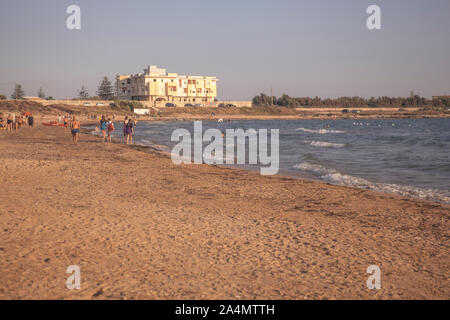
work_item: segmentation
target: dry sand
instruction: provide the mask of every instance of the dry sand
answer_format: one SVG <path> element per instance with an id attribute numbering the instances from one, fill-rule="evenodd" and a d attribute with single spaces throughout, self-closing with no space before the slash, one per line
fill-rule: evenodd
<path id="1" fill-rule="evenodd" d="M 0 133 L 0 299 L 41 299 L 313 299 L 450 299 L 449 266 L 449 205 L 409 199 L 404 197 L 279 176 L 263 177 L 254 172 L 202 165 L 176 166 L 165 156 L 149 150 L 140 150 L 117 144 L 106 144 L 91 135 L 81 135 L 79 146 L 72 145 L 69 130 L 39 126 L 33 129 L 25 128 L 14 134 Z M 369 265 L 378 265 L 381 269 L 381 290 L 369 290 L 366 285 L 367 277 L 366 270 Z M 68 290 L 66 286 L 68 265 L 78 265 L 81 269 L 81 290 Z"/>

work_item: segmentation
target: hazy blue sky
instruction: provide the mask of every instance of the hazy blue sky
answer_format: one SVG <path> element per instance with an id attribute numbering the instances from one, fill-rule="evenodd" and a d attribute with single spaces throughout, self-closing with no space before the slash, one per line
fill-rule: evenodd
<path id="1" fill-rule="evenodd" d="M 286 93 L 290 95 L 332 97 L 347 95 L 374 96 L 405 96 L 414 91 L 426 96 L 446 93 L 450 94 L 450 0 L 307 0 L 145 0 L 140 1 L 90 0 L 28 0 L 0 0 L 0 93 L 10 95 L 14 81 L 20 82 L 28 95 L 36 96 L 39 86 L 43 87 L 46 94 L 61 98 L 73 98 L 83 83 L 93 95 L 102 76 L 113 78 L 116 74 L 137 73 L 151 63 L 180 74 L 213 75 L 219 78 L 219 97 L 223 99 L 248 99 L 261 92 L 269 93 L 272 86 L 275 95 Z M 371 4 L 378 4 L 382 11 L 382 30 L 369 31 L 366 27 L 366 9 Z M 81 7 L 81 30 L 66 30 L 66 7 L 74 3 Z"/>

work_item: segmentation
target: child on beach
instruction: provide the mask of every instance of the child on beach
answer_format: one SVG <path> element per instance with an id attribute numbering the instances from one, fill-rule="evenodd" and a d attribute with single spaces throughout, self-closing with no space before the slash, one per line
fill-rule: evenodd
<path id="1" fill-rule="evenodd" d="M 79 132 L 80 124 L 80 122 L 75 118 L 77 117 L 73 116 L 73 120 L 70 123 L 71 132 L 73 137 L 73 141 L 75 145 L 77 145 Z"/>
<path id="2" fill-rule="evenodd" d="M 106 136 L 107 124 L 108 126 L 106 119 L 106 118 L 103 114 L 102 117 L 100 121 L 100 128 L 102 135 L 102 137 L 105 143 L 107 141 Z"/>
<path id="3" fill-rule="evenodd" d="M 114 130 L 115 130 L 113 122 L 112 123 L 111 118 L 108 118 L 108 124 L 107 128 L 108 134 L 108 141 L 111 142 L 111 135 Z"/>

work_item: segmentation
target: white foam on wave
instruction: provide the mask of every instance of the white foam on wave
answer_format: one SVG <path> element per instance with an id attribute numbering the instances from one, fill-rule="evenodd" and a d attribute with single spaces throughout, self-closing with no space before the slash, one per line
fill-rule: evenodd
<path id="1" fill-rule="evenodd" d="M 147 139 L 141 139 L 139 142 L 139 144 L 146 146 L 149 146 L 160 151 L 169 151 L 170 149 L 168 146 L 164 145 L 157 144 Z"/>
<path id="2" fill-rule="evenodd" d="M 309 162 L 303 162 L 294 166 L 294 168 L 304 171 L 306 171 L 314 173 L 319 175 L 323 175 L 337 172 L 336 170 L 327 168 L 320 165 L 308 163 Z"/>
<path id="3" fill-rule="evenodd" d="M 334 169 L 325 167 L 320 165 L 304 162 L 294 166 L 294 168 L 304 171 L 311 172 L 319 175 L 321 179 L 330 183 L 335 184 L 349 186 L 382 192 L 398 194 L 404 196 L 422 199 L 425 200 L 438 201 L 450 204 L 450 192 L 442 190 L 432 189 L 427 189 L 410 186 L 393 184 L 371 182 L 365 179 L 341 173 Z"/>
<path id="4" fill-rule="evenodd" d="M 345 133 L 345 131 L 338 130 L 324 129 L 315 129 L 301 128 L 297 128 L 296 131 L 300 131 L 308 133 L 329 134 L 327 133 L 336 134 Z"/>
<path id="5" fill-rule="evenodd" d="M 334 143 L 322 141 L 314 141 L 304 140 L 303 142 L 306 144 L 308 144 L 314 147 L 318 147 L 333 148 L 340 148 L 345 146 L 345 144 Z"/>

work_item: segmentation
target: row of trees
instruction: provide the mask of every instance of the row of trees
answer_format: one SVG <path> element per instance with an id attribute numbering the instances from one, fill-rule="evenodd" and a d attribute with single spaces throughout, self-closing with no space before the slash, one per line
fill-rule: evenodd
<path id="1" fill-rule="evenodd" d="M 14 87 L 10 97 L 12 98 L 10 99 L 24 99 L 25 95 L 25 92 L 22 86 L 22 85 L 17 83 Z M 46 96 L 42 88 L 43 87 L 40 87 L 38 93 L 38 97 L 43 99 L 52 100 L 53 100 L 53 97 L 49 96 Z M 0 100 L 5 99 L 6 99 L 6 96 L 2 95 L 0 95 Z"/>
<path id="2" fill-rule="evenodd" d="M 81 89 L 78 92 L 77 98 L 82 99 L 94 99 L 99 98 L 103 100 L 113 100 L 116 95 L 112 85 L 109 79 L 105 76 L 100 83 L 97 92 L 97 97 L 90 97 L 87 88 L 83 85 Z M 25 92 L 21 84 L 16 83 L 11 94 L 11 99 L 23 99 L 25 96 Z M 42 87 L 40 87 L 37 96 L 42 99 L 53 100 L 53 97 L 49 96 L 46 96 Z M 0 99 L 6 99 L 6 96 L 0 94 Z"/>
<path id="3" fill-rule="evenodd" d="M 80 99 L 92 99 L 99 98 L 103 100 L 111 100 L 115 99 L 116 95 L 116 93 L 112 84 L 110 80 L 105 76 L 100 83 L 97 90 L 97 97 L 90 97 L 87 88 L 83 85 L 81 89 L 78 91 L 78 95 L 77 98 Z"/>
<path id="4" fill-rule="evenodd" d="M 285 94 L 279 97 L 266 95 L 262 93 L 259 95 L 254 97 L 252 101 L 254 105 L 269 106 L 271 105 L 289 107 L 293 108 L 298 107 L 414 107 L 437 106 L 450 106 L 450 99 L 429 100 L 412 92 L 409 97 L 389 97 L 385 96 L 376 98 L 372 97 L 368 99 L 355 96 L 356 97 L 342 97 L 331 99 L 330 98 L 322 99 L 317 96 L 313 98 L 309 97 L 291 97 Z"/>

